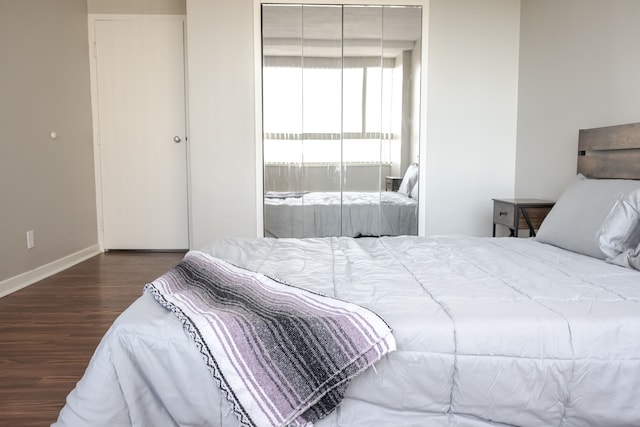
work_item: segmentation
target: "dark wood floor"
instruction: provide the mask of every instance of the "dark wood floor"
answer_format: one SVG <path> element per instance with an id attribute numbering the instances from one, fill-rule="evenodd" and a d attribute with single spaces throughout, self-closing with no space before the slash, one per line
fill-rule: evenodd
<path id="1" fill-rule="evenodd" d="M 69 269 L 0 299 L 0 426 L 48 426 L 55 421 L 67 395 L 82 375 L 102 336 L 117 316 L 141 294 L 144 285 L 158 277 L 182 259 L 184 253 L 150 253 L 123 251 L 112 251 L 92 258 Z"/>

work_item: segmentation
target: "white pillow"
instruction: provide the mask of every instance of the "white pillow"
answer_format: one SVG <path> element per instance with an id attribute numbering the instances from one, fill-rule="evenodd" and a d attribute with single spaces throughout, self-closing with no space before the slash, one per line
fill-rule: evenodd
<path id="1" fill-rule="evenodd" d="M 640 241 L 640 181 L 604 179 L 588 179 L 579 174 L 560 197 L 542 224 L 537 234 L 536 240 L 579 253 L 602 259 L 615 257 L 626 250 L 636 246 Z"/>
<path id="2" fill-rule="evenodd" d="M 640 271 L 640 244 L 634 249 L 628 249 L 615 257 L 606 259 L 607 262 L 629 268 L 633 268 Z"/>
<path id="3" fill-rule="evenodd" d="M 627 252 L 629 265 L 635 269 L 640 271 L 640 243 L 637 248 L 634 250 L 629 249 Z"/>
<path id="4" fill-rule="evenodd" d="M 398 192 L 408 196 L 418 180 L 418 163 L 411 163 L 408 167 L 404 175 L 398 190 Z"/>

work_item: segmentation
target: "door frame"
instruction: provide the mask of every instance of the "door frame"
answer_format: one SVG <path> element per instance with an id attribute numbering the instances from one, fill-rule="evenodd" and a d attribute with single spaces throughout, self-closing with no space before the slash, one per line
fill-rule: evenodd
<path id="1" fill-rule="evenodd" d="M 189 95 L 188 88 L 186 15 L 118 14 L 88 14 L 88 28 L 91 98 L 93 141 L 94 165 L 98 243 L 101 251 L 105 252 L 104 237 L 103 198 L 102 183 L 102 162 L 100 146 L 100 131 L 98 100 L 98 82 L 97 75 L 95 23 L 99 21 L 159 21 L 166 20 L 183 22 L 184 80 L 185 112 L 185 128 L 187 187 L 187 231 L 188 247 L 191 248 L 192 241 L 192 223 L 191 194 L 192 190 L 191 179 L 189 132 Z"/>

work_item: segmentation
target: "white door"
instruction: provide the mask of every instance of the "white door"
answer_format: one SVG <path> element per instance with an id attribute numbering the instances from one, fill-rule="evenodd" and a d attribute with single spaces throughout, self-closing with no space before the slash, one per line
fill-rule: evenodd
<path id="1" fill-rule="evenodd" d="M 98 136 L 102 201 L 103 244 L 106 249 L 188 249 L 188 219 L 184 32 L 183 19 L 143 19 L 139 20 L 94 20 L 95 56 L 95 78 Z"/>

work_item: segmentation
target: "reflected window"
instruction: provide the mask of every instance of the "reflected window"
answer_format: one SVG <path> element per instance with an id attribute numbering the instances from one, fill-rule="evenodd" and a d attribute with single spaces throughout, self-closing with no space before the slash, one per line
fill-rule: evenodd
<path id="1" fill-rule="evenodd" d="M 394 102 L 382 103 L 381 98 L 392 100 L 402 98 L 402 79 L 394 79 L 394 75 L 402 74 L 402 65 L 395 67 L 391 64 L 386 72 L 381 73 L 379 68 L 361 66 L 343 69 L 309 68 L 304 69 L 287 67 L 265 66 L 263 70 L 264 146 L 264 161 L 268 163 L 300 162 L 300 142 L 305 139 L 304 158 L 306 162 L 331 162 L 337 159 L 347 162 L 390 162 L 393 155 L 388 151 L 392 146 L 388 145 L 385 153 L 380 150 L 380 141 L 400 137 L 389 132 L 383 134 L 381 130 L 392 128 L 390 123 L 382 124 L 383 116 L 399 123 L 402 119 L 402 110 L 396 105 L 394 118 Z M 327 114 L 327 110 L 333 110 L 342 103 L 342 116 Z M 342 147 L 341 139 L 348 139 L 349 143 Z M 304 132 L 300 131 L 303 122 Z M 396 150 L 402 149 L 398 144 Z"/>

